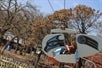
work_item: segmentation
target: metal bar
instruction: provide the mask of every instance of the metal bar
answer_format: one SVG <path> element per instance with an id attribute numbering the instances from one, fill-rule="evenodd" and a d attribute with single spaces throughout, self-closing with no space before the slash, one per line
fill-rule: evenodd
<path id="1" fill-rule="evenodd" d="M 95 68 L 96 68 L 96 67 L 95 63 L 85 58 L 80 58 L 83 59 L 93 64 Z"/>

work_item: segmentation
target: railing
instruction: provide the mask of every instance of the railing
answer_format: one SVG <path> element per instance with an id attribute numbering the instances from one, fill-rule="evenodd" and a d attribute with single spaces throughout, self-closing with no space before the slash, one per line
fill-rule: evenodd
<path id="1" fill-rule="evenodd" d="M 95 63 L 85 58 L 81 58 L 82 64 L 82 68 L 96 68 L 96 67 Z"/>
<path id="2" fill-rule="evenodd" d="M 10 58 L 0 55 L 0 68 L 32 68 L 34 67 L 30 65 L 22 62 L 20 62 L 12 58 Z"/>

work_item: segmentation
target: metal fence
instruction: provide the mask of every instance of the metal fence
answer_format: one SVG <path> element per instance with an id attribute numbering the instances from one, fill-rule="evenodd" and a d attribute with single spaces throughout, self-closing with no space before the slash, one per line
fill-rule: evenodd
<path id="1" fill-rule="evenodd" d="M 32 68 L 34 67 L 29 64 L 22 62 L 20 62 L 12 58 L 9 58 L 2 55 L 0 55 L 0 68 Z"/>

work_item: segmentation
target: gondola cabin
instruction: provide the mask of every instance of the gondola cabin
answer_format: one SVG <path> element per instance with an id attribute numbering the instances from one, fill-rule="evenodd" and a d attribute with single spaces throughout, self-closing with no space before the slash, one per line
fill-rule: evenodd
<path id="1" fill-rule="evenodd" d="M 85 57 L 93 55 L 96 53 L 97 53 L 102 50 L 102 39 L 99 37 L 90 35 L 82 34 L 78 34 L 76 38 L 77 45 L 78 49 L 77 48 L 79 56 L 80 57 Z"/>
<path id="2" fill-rule="evenodd" d="M 75 63 L 76 62 L 75 59 L 75 54 L 67 54 L 63 53 L 66 47 L 65 48 L 66 43 L 65 42 L 65 38 L 64 33 L 72 34 L 75 33 L 75 30 L 71 29 L 67 29 L 67 27 L 65 30 L 59 29 L 53 29 L 51 30 L 51 34 L 46 35 L 43 40 L 42 43 L 42 49 L 43 51 L 47 56 L 55 58 L 57 61 L 67 63 Z"/>

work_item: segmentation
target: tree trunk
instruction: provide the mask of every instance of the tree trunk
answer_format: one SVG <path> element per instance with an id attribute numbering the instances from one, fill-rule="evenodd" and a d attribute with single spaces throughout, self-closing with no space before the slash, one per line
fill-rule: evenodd
<path id="1" fill-rule="evenodd" d="M 40 54 L 37 55 L 37 58 L 34 65 L 34 68 L 37 68 L 38 64 L 39 61 L 42 54 L 42 52 L 41 50 Z"/>
<path id="2" fill-rule="evenodd" d="M 81 58 L 79 58 L 78 65 L 78 67 L 76 68 L 81 68 L 82 64 Z"/>
<path id="3" fill-rule="evenodd" d="M 19 38 L 17 36 L 17 43 L 15 51 L 16 54 L 19 47 Z"/>
<path id="4" fill-rule="evenodd" d="M 60 63 L 59 68 L 64 68 L 64 63 Z"/>
<path id="5" fill-rule="evenodd" d="M 82 21 L 81 26 L 82 24 L 82 29 L 81 33 L 84 34 L 86 34 L 85 29 L 85 25 Z"/>

